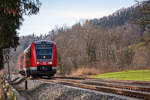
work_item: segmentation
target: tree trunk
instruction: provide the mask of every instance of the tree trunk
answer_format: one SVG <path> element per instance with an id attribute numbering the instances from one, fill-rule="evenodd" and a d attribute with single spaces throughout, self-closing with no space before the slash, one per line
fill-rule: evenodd
<path id="1" fill-rule="evenodd" d="M 0 70 L 4 68 L 3 61 L 3 51 L 0 47 Z"/>

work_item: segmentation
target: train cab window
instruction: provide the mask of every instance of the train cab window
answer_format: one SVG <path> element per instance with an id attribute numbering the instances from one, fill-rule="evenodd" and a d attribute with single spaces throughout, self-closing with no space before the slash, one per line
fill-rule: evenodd
<path id="1" fill-rule="evenodd" d="M 52 49 L 38 49 L 36 50 L 37 54 L 41 55 L 39 54 L 45 54 L 52 55 Z"/>
<path id="2" fill-rule="evenodd" d="M 40 43 L 42 44 L 37 44 L 35 45 L 36 49 L 36 55 L 38 60 L 48 60 L 52 59 L 53 45 L 54 44 Z"/>

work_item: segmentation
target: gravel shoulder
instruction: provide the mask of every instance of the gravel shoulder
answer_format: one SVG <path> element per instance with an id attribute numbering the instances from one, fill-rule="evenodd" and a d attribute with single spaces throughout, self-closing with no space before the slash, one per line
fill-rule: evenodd
<path id="1" fill-rule="evenodd" d="M 122 96 L 108 93 L 93 91 L 95 90 L 91 90 L 79 88 L 58 84 L 47 82 L 42 81 L 38 80 L 28 80 L 28 90 L 25 90 L 23 89 L 19 91 L 21 95 L 27 98 L 26 100 L 29 100 L 30 97 L 30 100 L 141 100 L 141 99 L 126 97 L 127 96 Z M 20 84 L 20 85 L 16 87 L 24 87 L 24 84 Z"/>

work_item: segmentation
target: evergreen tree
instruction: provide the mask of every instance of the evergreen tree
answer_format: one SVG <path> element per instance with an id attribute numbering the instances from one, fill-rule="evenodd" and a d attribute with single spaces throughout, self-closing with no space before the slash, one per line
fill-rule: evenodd
<path id="1" fill-rule="evenodd" d="M 37 14 L 39 10 L 39 8 L 41 4 L 39 1 L 40 0 L 0 0 L 0 69 L 4 68 L 3 67 L 3 49 L 13 47 L 11 48 L 16 48 L 19 43 L 18 42 L 19 39 L 17 31 L 20 27 L 21 23 L 22 25 L 23 19 L 23 15 L 28 15 Z"/>

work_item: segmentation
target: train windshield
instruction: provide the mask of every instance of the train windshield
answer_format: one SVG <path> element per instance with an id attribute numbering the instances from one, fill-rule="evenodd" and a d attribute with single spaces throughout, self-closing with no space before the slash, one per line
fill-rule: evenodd
<path id="1" fill-rule="evenodd" d="M 52 52 L 53 48 L 53 44 L 35 44 L 36 52 L 37 60 L 51 60 L 52 58 L 52 54 L 53 50 Z"/>

